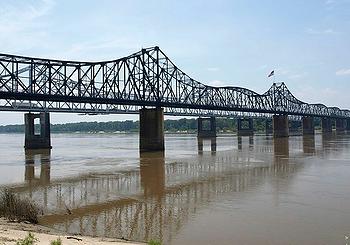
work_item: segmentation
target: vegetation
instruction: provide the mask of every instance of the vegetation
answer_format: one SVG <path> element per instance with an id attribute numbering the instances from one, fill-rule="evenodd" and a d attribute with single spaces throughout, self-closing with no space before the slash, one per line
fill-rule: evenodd
<path id="1" fill-rule="evenodd" d="M 94 122 L 83 122 L 75 123 L 57 124 L 51 125 L 51 132 L 63 133 L 80 132 L 118 132 L 116 131 L 125 132 L 137 132 L 139 128 L 139 121 L 125 120 L 127 121 Z M 189 119 L 184 118 L 177 120 L 164 120 L 164 127 L 167 132 L 187 132 L 192 133 L 196 132 L 197 128 L 197 121 L 195 118 Z M 233 119 L 223 118 L 217 118 L 216 122 L 217 130 L 221 132 L 235 132 L 237 129 L 237 120 Z M 0 133 L 24 133 L 24 125 L 8 125 L 6 126 L 0 126 Z M 254 129 L 261 132 L 265 130 L 265 119 L 260 118 L 254 120 Z M 320 120 L 317 118 L 315 118 L 315 123 L 316 129 L 320 124 Z M 296 126 L 300 126 L 300 122 L 290 122 L 291 125 Z M 37 124 L 36 127 L 40 127 Z"/>
<path id="2" fill-rule="evenodd" d="M 62 242 L 60 238 L 57 239 L 52 241 L 51 241 L 50 245 L 62 245 Z"/>
<path id="3" fill-rule="evenodd" d="M 161 245 L 161 242 L 154 240 L 150 240 L 148 243 L 148 245 Z"/>
<path id="4" fill-rule="evenodd" d="M 19 239 L 16 243 L 16 245 L 34 245 L 38 240 L 30 231 L 27 236 L 23 239 Z"/>
<path id="5" fill-rule="evenodd" d="M 0 216 L 8 219 L 12 221 L 27 221 L 31 223 L 38 223 L 38 215 L 40 210 L 37 205 L 34 204 L 31 200 L 27 199 L 21 199 L 8 189 L 6 189 L 1 192 L 0 197 Z"/>

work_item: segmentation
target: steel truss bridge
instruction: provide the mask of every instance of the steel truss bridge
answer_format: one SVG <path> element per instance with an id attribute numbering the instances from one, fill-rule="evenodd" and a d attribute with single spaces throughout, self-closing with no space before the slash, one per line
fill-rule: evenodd
<path id="1" fill-rule="evenodd" d="M 262 94 L 240 87 L 214 87 L 203 84 L 193 79 L 182 71 L 157 47 L 151 47 L 119 59 L 100 62 L 89 62 L 69 61 L 35 58 L 4 54 L 0 54 L 0 110 L 4 111 L 63 112 L 98 114 L 135 113 L 142 107 L 164 107 L 164 114 L 171 115 L 196 116 L 202 115 L 232 117 L 248 116 L 255 117 L 268 117 L 274 114 L 285 114 L 297 116 L 308 116 L 346 118 L 350 117 L 350 111 L 340 109 L 336 107 L 327 107 L 322 104 L 308 104 L 297 99 L 288 89 L 284 83 L 274 83 L 269 90 Z"/>

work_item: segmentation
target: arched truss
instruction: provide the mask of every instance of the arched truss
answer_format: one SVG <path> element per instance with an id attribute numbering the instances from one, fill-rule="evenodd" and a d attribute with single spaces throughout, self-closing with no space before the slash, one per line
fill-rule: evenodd
<path id="1" fill-rule="evenodd" d="M 275 114 L 286 114 L 294 116 L 308 116 L 350 118 L 350 111 L 318 104 L 309 104 L 301 101 L 294 97 L 284 83 L 274 83 L 268 91 L 262 94 L 240 87 L 216 87 L 205 85 L 193 79 L 183 72 L 157 47 L 144 49 L 127 57 L 110 61 L 94 62 L 62 61 L 58 60 L 34 58 L 3 54 L 0 54 L 0 110 L 17 111 L 42 111 L 88 113 L 137 113 L 141 107 L 165 107 L 165 114 L 174 115 L 199 116 L 197 115 L 234 117 L 249 116 L 257 117 Z"/>

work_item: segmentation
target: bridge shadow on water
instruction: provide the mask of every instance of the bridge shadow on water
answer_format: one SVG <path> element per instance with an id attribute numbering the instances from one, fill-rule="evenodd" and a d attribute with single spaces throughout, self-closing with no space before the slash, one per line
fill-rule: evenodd
<path id="1" fill-rule="evenodd" d="M 169 244 L 176 236 L 196 215 L 200 215 L 200 211 L 213 205 L 226 195 L 234 196 L 257 190 L 267 182 L 271 183 L 277 190 L 282 187 L 286 188 L 293 181 L 293 177 L 304 168 L 304 164 L 298 162 L 298 155 L 307 156 L 331 154 L 340 149 L 339 145 L 343 136 L 332 134 L 320 136 L 302 136 L 302 142 L 289 138 L 274 139 L 262 136 L 256 137 L 249 136 L 237 137 L 237 149 L 217 151 L 217 138 L 205 139 L 198 139 L 198 155 L 169 161 L 163 152 L 147 153 L 140 153 L 139 162 L 139 168 L 115 173 L 94 173 L 87 175 L 50 180 L 50 150 L 42 151 L 26 151 L 25 164 L 25 184 L 14 186 L 14 191 L 24 196 L 28 196 L 43 206 L 45 215 L 39 220 L 41 224 L 53 227 L 64 232 L 95 236 L 102 236 L 142 241 L 147 241 L 151 239 L 159 239 L 165 244 Z M 279 182 L 277 176 L 288 176 L 287 181 Z M 40 175 L 36 178 L 35 171 L 40 164 Z"/>

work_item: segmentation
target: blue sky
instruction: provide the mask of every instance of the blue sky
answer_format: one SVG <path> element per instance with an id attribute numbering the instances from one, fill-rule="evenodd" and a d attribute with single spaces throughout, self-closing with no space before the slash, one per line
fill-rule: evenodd
<path id="1" fill-rule="evenodd" d="M 298 1 L 283 0 L 277 1 L 259 0 L 173 1 L 119 1 L 17 0 L 8 1 L 0 0 L 0 52 L 51 58 L 77 60 L 101 60 L 117 58 L 137 51 L 143 47 L 158 46 L 183 70 L 198 81 L 208 84 L 222 86 L 227 85 L 247 87 L 261 93 L 268 89 L 273 81 L 267 79 L 267 74 L 274 69 L 276 81 L 284 81 L 293 93 L 301 100 L 314 103 L 320 102 L 330 106 L 338 106 L 342 108 L 350 108 L 348 96 L 350 84 L 350 0 L 318 0 Z M 137 117 L 123 116 L 84 117 L 61 114 L 53 114 L 51 122 L 110 120 L 137 119 Z M 22 113 L 1 113 L 1 124 L 14 123 L 23 123 Z"/>

